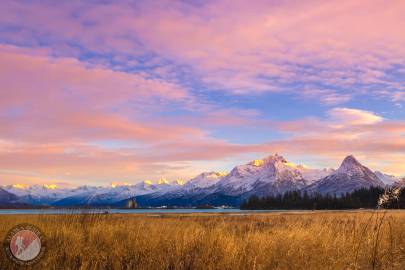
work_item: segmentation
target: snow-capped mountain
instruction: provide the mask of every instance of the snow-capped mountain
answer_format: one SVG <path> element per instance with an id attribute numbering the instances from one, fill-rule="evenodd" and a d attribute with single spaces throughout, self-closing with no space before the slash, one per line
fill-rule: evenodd
<path id="1" fill-rule="evenodd" d="M 185 191 L 186 190 L 190 190 L 202 188 L 207 188 L 214 185 L 223 178 L 223 177 L 227 175 L 226 173 L 216 172 L 211 171 L 213 172 L 204 172 L 188 181 L 184 186 Z"/>
<path id="2" fill-rule="evenodd" d="M 301 165 L 296 166 L 296 168 L 302 175 L 305 180 L 306 180 L 308 184 L 311 184 L 329 175 L 335 171 L 334 169 L 330 168 L 319 169 L 309 168 L 305 166 Z"/>
<path id="3" fill-rule="evenodd" d="M 51 204 L 56 206 L 60 206 L 95 205 L 110 205 L 120 201 L 126 200 L 133 197 L 147 194 L 165 190 L 169 189 L 173 186 L 177 186 L 177 184 L 171 184 L 164 179 L 160 179 L 157 184 L 154 184 L 150 181 L 146 181 L 139 183 L 135 185 L 113 185 L 109 187 L 97 187 L 93 189 L 86 187 L 87 189 L 82 192 L 73 192 L 72 196 L 67 196 Z"/>
<path id="4" fill-rule="evenodd" d="M 167 190 L 173 187 L 179 187 L 178 182 L 170 183 L 162 177 L 157 183 L 153 183 L 150 181 L 145 181 L 132 186 L 127 184 L 121 185 L 113 184 L 110 186 L 105 187 L 99 186 L 82 186 L 75 188 L 58 188 L 54 185 L 38 185 L 28 186 L 19 184 L 4 186 L 3 189 L 7 192 L 16 196 L 15 201 L 20 204 L 43 205 L 66 206 L 91 205 L 106 205 L 133 197 L 150 193 Z"/>
<path id="5" fill-rule="evenodd" d="M 352 156 L 347 156 L 343 161 L 340 167 L 335 171 L 331 174 L 307 187 L 303 190 L 312 193 L 331 194 L 340 195 L 351 192 L 358 189 L 362 188 L 379 187 L 385 187 L 384 183 L 369 169 L 361 164 Z"/>
<path id="6" fill-rule="evenodd" d="M 7 204 L 12 203 L 18 199 L 18 197 L 16 195 L 9 192 L 1 188 L 0 189 L 0 204 Z"/>
<path id="7" fill-rule="evenodd" d="M 228 195 L 237 196 L 247 193 L 261 195 L 265 195 L 281 193 L 291 190 L 297 190 L 302 188 L 307 185 L 308 181 L 303 176 L 299 169 L 293 164 L 289 162 L 281 156 L 276 154 L 260 160 L 256 160 L 244 165 L 237 166 L 226 176 L 219 181 L 215 186 L 215 191 Z"/>
<path id="8" fill-rule="evenodd" d="M 171 205 L 176 205 L 187 206 L 198 205 L 197 198 L 203 198 L 206 194 L 207 189 L 211 187 L 217 183 L 221 179 L 226 175 L 225 173 L 215 172 L 205 172 L 191 179 L 182 185 L 174 186 L 164 190 L 160 190 L 155 192 L 136 197 L 137 201 L 142 205 L 152 206 Z"/>
<path id="9" fill-rule="evenodd" d="M 346 157 L 338 169 L 314 169 L 301 165 L 297 165 L 287 161 L 284 157 L 276 154 L 262 159 L 254 160 L 245 164 L 234 167 L 229 173 L 209 172 L 202 173 L 186 182 L 179 179 L 173 182 L 162 178 L 155 182 L 147 180 L 133 185 L 125 184 L 114 184 L 106 187 L 82 186 L 75 188 L 57 188 L 53 185 L 42 185 L 26 186 L 17 184 L 0 188 L 0 201 L 11 201 L 21 204 L 61 206 L 80 206 L 84 205 L 101 206 L 109 205 L 114 206 L 122 206 L 131 198 L 135 198 L 141 206 L 160 206 L 164 205 L 191 206 L 208 204 L 213 205 L 239 205 L 241 201 L 253 195 L 262 196 L 273 195 L 295 190 L 305 191 L 309 193 L 334 194 L 339 195 L 350 192 L 360 188 L 368 188 L 374 186 L 396 185 L 405 184 L 405 181 L 378 171 L 374 172 L 362 165 L 352 156 Z"/>
<path id="10" fill-rule="evenodd" d="M 23 203 L 37 205 L 47 205 L 69 195 L 73 190 L 69 189 L 65 189 L 57 188 L 53 185 L 40 185 L 26 186 L 18 184 L 14 185 L 10 185 L 3 187 L 7 191 L 19 197 L 18 200 L 19 203 Z"/>
<path id="11" fill-rule="evenodd" d="M 401 180 L 401 179 L 395 176 L 386 174 L 379 171 L 374 171 L 375 175 L 386 185 L 392 185 L 397 182 Z"/>
<path id="12" fill-rule="evenodd" d="M 192 179 L 180 188 L 162 193 L 153 193 L 138 197 L 141 204 L 146 204 L 155 206 L 160 205 L 180 205 L 187 206 L 192 205 L 209 204 L 220 205 L 225 204 L 238 205 L 240 201 L 254 194 L 260 196 L 281 193 L 292 190 L 298 190 L 313 182 L 317 177 L 321 177 L 329 173 L 331 170 L 320 170 L 310 169 L 300 165 L 296 165 L 289 162 L 281 156 L 276 154 L 263 159 L 252 161 L 246 164 L 237 166 L 228 174 L 213 172 L 209 172 L 203 173 Z M 309 180 L 305 179 L 304 174 Z"/>
<path id="13" fill-rule="evenodd" d="M 405 188 L 405 177 L 401 179 L 400 179 L 393 184 L 394 187 L 398 187 L 400 186 L 404 188 Z"/>

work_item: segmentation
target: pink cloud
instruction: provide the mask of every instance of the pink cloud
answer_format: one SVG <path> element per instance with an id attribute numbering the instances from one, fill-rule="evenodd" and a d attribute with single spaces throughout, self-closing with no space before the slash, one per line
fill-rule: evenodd
<path id="1" fill-rule="evenodd" d="M 79 179 L 93 178 L 94 171 L 110 179 L 115 176 L 121 178 L 167 173 L 177 177 L 180 171 L 187 174 L 195 161 L 216 160 L 248 153 L 279 152 L 294 155 L 319 155 L 336 160 L 349 153 L 366 156 L 373 162 L 381 165 L 381 156 L 392 163 L 383 167 L 398 173 L 403 169 L 405 123 L 384 118 L 372 112 L 340 107 L 330 110 L 324 119 L 313 117 L 282 122 L 262 121 L 258 112 L 231 108 L 221 109 L 206 103 L 179 82 L 174 73 L 181 67 L 214 90 L 240 95 L 259 95 L 264 92 L 286 92 L 296 97 L 313 99 L 329 106 L 347 102 L 357 95 L 389 98 L 400 105 L 404 100 L 404 85 L 398 78 L 391 79 L 387 70 L 394 67 L 402 74 L 405 56 L 405 22 L 403 18 L 405 6 L 403 1 L 341 1 L 337 2 L 313 1 L 229 1 L 223 0 L 194 5 L 183 1 L 110 2 L 95 6 L 76 2 L 62 2 L 50 5 L 4 0 L 0 14 L 0 25 L 17 30 L 1 32 L 2 42 L 35 48 L 0 45 L 0 162 L 4 169 L 18 172 L 29 171 L 48 178 Z M 249 127 L 255 125 L 273 129 L 286 135 L 284 140 L 270 140 L 266 143 L 241 145 L 212 137 L 207 127 L 222 126 Z M 117 140 L 128 144 L 117 151 L 93 145 L 100 140 Z M 137 72 L 124 72 L 126 66 L 139 67 L 137 56 L 154 55 L 145 63 L 150 69 Z M 173 107 L 194 112 L 186 116 L 161 116 Z M 88 52 L 112 57 L 114 64 L 108 59 L 76 60 Z"/>
<path id="2" fill-rule="evenodd" d="M 13 1 L 5 1 L 0 18 L 0 23 L 20 26 L 22 30 L 7 38 L 17 43 L 30 41 L 34 43 L 39 39 L 46 39 L 57 55 L 76 54 L 78 49 L 66 46 L 66 41 L 79 45 L 86 51 L 95 51 L 101 53 L 111 53 L 117 56 L 128 54 L 136 57 L 148 53 L 156 54 L 159 59 L 170 59 L 176 65 L 186 65 L 200 79 L 214 88 L 240 94 L 260 93 L 264 91 L 285 91 L 311 98 L 315 98 L 326 104 L 344 103 L 354 95 L 374 94 L 366 86 L 378 83 L 387 88 L 386 96 L 396 101 L 401 94 L 395 93 L 395 82 L 387 77 L 387 69 L 395 65 L 404 65 L 405 49 L 403 45 L 405 23 L 403 19 L 405 8 L 403 1 L 349 1 L 327 2 L 318 0 L 304 1 L 257 1 L 253 2 L 224 0 L 204 3 L 197 5 L 179 1 L 146 1 L 133 4 L 124 1 L 92 5 L 68 2 L 56 5 L 24 4 Z M 300 87 L 293 89 L 283 86 L 293 82 L 298 83 Z M 319 89 L 315 95 L 313 88 L 319 84 L 326 85 L 324 89 Z M 330 86 L 339 87 L 338 93 L 334 93 Z M 162 68 L 156 70 L 161 75 Z"/>
<path id="3" fill-rule="evenodd" d="M 296 155 L 307 155 L 322 157 L 333 160 L 340 160 L 344 155 L 353 154 L 363 157 L 374 164 L 378 168 L 396 174 L 404 174 L 404 166 L 399 160 L 404 157 L 405 149 L 405 121 L 395 121 L 386 119 L 372 112 L 357 109 L 347 108 L 335 108 L 330 110 L 326 119 L 312 118 L 276 123 L 274 124 L 278 130 L 284 132 L 289 135 L 286 139 L 278 140 L 269 142 L 268 147 L 272 146 L 280 152 Z"/>
<path id="4" fill-rule="evenodd" d="M 285 83 L 299 82 L 305 85 L 321 83 L 344 88 L 352 88 L 356 84 L 389 83 L 385 77 L 385 69 L 398 62 L 405 57 L 405 50 L 401 45 L 405 37 L 401 29 L 405 26 L 401 16 L 405 10 L 405 5 L 400 1 L 384 2 L 354 1 L 327 2 L 315 1 L 278 3 L 274 1 L 262 1 L 248 4 L 242 1 L 217 2 L 196 8 L 186 6 L 187 15 L 176 5 L 162 9 L 153 9 L 153 13 L 148 13 L 149 9 L 142 10 L 143 15 L 134 22 L 138 34 L 147 45 L 163 55 L 167 55 L 181 62 L 190 64 L 205 81 L 223 89 L 239 93 L 248 93 L 266 91 L 291 91 L 281 86 Z M 327 104 L 347 101 L 352 94 L 360 94 L 362 90 L 353 93 L 347 92 L 340 96 L 326 91 L 318 92 L 318 97 Z M 313 96 L 313 92 L 297 90 L 297 94 Z M 157 15 L 160 20 L 154 20 Z"/>
<path id="5" fill-rule="evenodd" d="M 310 156 L 328 160 L 331 167 L 338 163 L 346 154 L 354 154 L 365 159 L 377 169 L 381 169 L 391 173 L 402 174 L 404 169 L 402 160 L 405 149 L 405 123 L 377 118 L 370 122 L 369 116 L 378 117 L 370 112 L 345 108 L 331 110 L 330 118 L 325 119 L 311 118 L 281 123 L 273 126 L 278 130 L 290 134 L 281 140 L 273 140 L 259 144 L 235 144 L 222 140 L 205 137 L 184 137 L 180 139 L 172 138 L 165 140 L 155 139 L 146 144 L 131 146 L 123 146 L 118 149 L 109 149 L 84 143 L 36 144 L 1 141 L 0 160 L 2 167 L 12 171 L 29 171 L 39 175 L 43 175 L 47 179 L 53 178 L 65 181 L 76 181 L 80 179 L 103 181 L 126 181 L 132 182 L 148 177 L 158 178 L 163 175 L 167 177 L 192 177 L 195 172 L 195 162 L 203 161 L 208 162 L 254 153 L 258 156 L 277 152 L 288 156 Z M 134 180 L 134 174 L 139 178 Z"/>
<path id="6" fill-rule="evenodd" d="M 26 179 L 36 179 L 41 176 L 45 179 L 57 179 L 65 181 L 77 181 L 81 179 L 96 180 L 102 178 L 109 181 L 114 177 L 128 178 L 140 175 L 157 174 L 163 169 L 167 171 L 178 169 L 175 164 L 192 160 L 217 159 L 241 152 L 244 146 L 233 145 L 209 136 L 208 132 L 194 124 L 200 120 L 206 123 L 202 126 L 224 124 L 239 125 L 247 122 L 247 118 L 256 116 L 256 111 L 218 110 L 212 107 L 200 106 L 200 111 L 208 113 L 197 116 L 188 122 L 169 121 L 157 115 L 174 104 L 187 108 L 194 98 L 187 90 L 175 84 L 164 81 L 148 79 L 139 74 L 120 72 L 93 65 L 89 66 L 77 60 L 69 58 L 51 58 L 45 50 L 31 50 L 8 46 L 1 46 L 0 59 L 3 64 L 0 68 L 1 97 L 0 140 L 0 174 L 14 181 L 30 172 Z M 123 144 L 119 149 L 109 149 L 107 144 L 94 146 L 104 140 L 117 141 Z"/>
<path id="7" fill-rule="evenodd" d="M 47 141 L 80 138 L 104 139 L 108 138 L 121 139 L 154 140 L 160 138 L 178 138 L 180 134 L 188 134 L 194 136 L 202 136 L 203 132 L 192 128 L 173 125 L 168 126 L 163 123 L 148 123 L 120 114 L 121 104 L 131 103 L 136 107 L 133 111 L 136 117 L 136 112 L 145 110 L 141 115 L 147 115 L 149 111 L 157 112 L 164 107 L 166 101 L 183 103 L 187 103 L 191 98 L 186 90 L 180 86 L 162 81 L 144 78 L 140 75 L 119 72 L 97 67 L 87 67 L 82 63 L 76 60 L 66 58 L 62 59 L 55 59 L 40 55 L 32 55 L 16 48 L 2 46 L 0 52 L 0 59 L 2 63 L 0 70 L 0 80 L 2 87 L 0 103 L 4 115 L 8 110 L 17 109 L 22 112 L 12 119 L 6 115 L 0 119 L 2 137 L 16 139 L 21 138 Z"/>
<path id="8" fill-rule="evenodd" d="M 329 111 L 329 116 L 340 124 L 349 125 L 365 125 L 378 123 L 383 121 L 383 117 L 379 116 L 372 112 L 362 110 L 347 108 L 334 108 Z"/>

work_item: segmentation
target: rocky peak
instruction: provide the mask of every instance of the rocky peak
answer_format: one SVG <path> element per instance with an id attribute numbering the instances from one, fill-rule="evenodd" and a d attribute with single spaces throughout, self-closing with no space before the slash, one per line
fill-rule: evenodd
<path id="1" fill-rule="evenodd" d="M 349 154 L 343 161 L 341 165 L 337 171 L 336 169 L 336 173 L 339 174 L 343 173 L 356 174 L 364 175 L 366 169 L 363 165 L 358 162 L 354 156 L 350 155 Z"/>
<path id="2" fill-rule="evenodd" d="M 250 161 L 249 165 L 253 165 L 258 167 L 267 165 L 271 164 L 280 163 L 287 163 L 287 161 L 283 156 L 276 154 L 274 154 L 262 159 Z"/>

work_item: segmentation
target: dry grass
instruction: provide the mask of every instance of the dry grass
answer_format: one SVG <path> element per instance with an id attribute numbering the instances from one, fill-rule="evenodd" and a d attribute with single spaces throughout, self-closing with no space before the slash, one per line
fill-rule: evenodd
<path id="1" fill-rule="evenodd" d="M 22 216 L 0 216 L 0 239 L 4 238 L 7 231 L 16 224 L 27 222 L 37 225 L 44 231 L 48 241 L 48 251 L 46 257 L 31 269 L 263 269 L 405 269 L 405 211 L 380 212 L 369 212 L 323 212 L 288 214 L 284 213 L 262 214 L 243 216 L 219 215 L 167 215 L 157 216 L 135 215 L 116 215 Z M 12 265 L 1 251 L 0 260 L 0 269 L 21 269 Z"/>

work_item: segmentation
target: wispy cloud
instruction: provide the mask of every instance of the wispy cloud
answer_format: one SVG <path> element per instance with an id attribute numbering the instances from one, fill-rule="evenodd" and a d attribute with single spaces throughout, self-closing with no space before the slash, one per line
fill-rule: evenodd
<path id="1" fill-rule="evenodd" d="M 369 161 L 392 172 L 403 173 L 405 123 L 400 109 L 392 116 L 382 115 L 382 109 L 401 108 L 405 100 L 405 30 L 405 5 L 403 1 L 255 1 L 205 1 L 201 2 L 179 1 L 105 1 L 99 2 L 11 1 L 5 0 L 0 11 L 0 163 L 0 174 L 14 181 L 28 171 L 35 177 L 97 180 L 114 177 L 138 179 L 150 175 L 186 176 L 198 170 L 195 162 L 212 162 L 245 154 L 284 153 L 305 158 L 309 156 L 327 156 L 334 162 L 349 153 L 366 156 Z M 230 134 L 236 133 L 241 138 L 237 144 Z M 279 103 L 280 111 L 272 108 Z M 10 170 L 17 173 L 11 177 Z"/>
<path id="2" fill-rule="evenodd" d="M 281 140 L 268 143 L 280 151 L 293 154 L 319 156 L 323 156 L 332 160 L 338 160 L 348 154 L 353 154 L 361 156 L 380 167 L 380 169 L 385 169 L 397 174 L 403 174 L 405 168 L 401 162 L 399 162 L 399 158 L 405 154 L 405 121 L 396 121 L 388 120 L 372 112 L 350 108 L 334 108 L 329 111 L 327 119 L 315 118 L 311 118 L 293 121 L 278 123 L 277 128 L 281 131 L 285 132 L 289 134 L 288 138 Z"/>
<path id="3" fill-rule="evenodd" d="M 391 76 L 392 71 L 404 69 L 405 50 L 403 46 L 405 22 L 402 17 L 405 7 L 403 1 L 341 1 L 335 2 L 313 1 L 257 1 L 253 3 L 223 0 L 203 3 L 196 5 L 181 1 L 140 1 L 134 4 L 126 2 L 106 2 L 95 6 L 90 4 L 69 2 L 50 5 L 35 3 L 28 4 L 14 1 L 10 1 L 3 4 L 0 22 L 3 27 L 2 39 L 15 44 L 36 44 L 40 41 L 58 55 L 82 55 L 97 54 L 97 59 L 115 57 L 106 63 L 116 67 L 134 60 L 134 67 L 145 64 L 141 59 L 158 63 L 169 62 L 175 67 L 186 66 L 199 80 L 215 89 L 241 94 L 269 91 L 295 92 L 300 95 L 314 97 L 314 90 L 300 91 L 304 89 L 316 89 L 318 98 L 327 104 L 343 103 L 356 95 L 372 94 L 383 87 L 394 101 L 399 95 L 394 83 L 396 79 Z M 162 64 L 146 71 L 152 74 L 155 70 L 162 76 Z M 20 29 L 15 32 L 8 29 Z"/>

